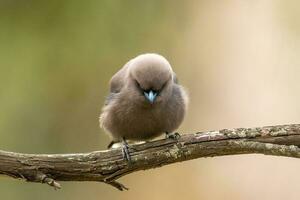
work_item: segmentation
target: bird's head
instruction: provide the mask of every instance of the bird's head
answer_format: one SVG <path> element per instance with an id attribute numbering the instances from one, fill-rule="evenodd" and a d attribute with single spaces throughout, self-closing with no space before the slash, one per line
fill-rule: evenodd
<path id="1" fill-rule="evenodd" d="M 131 86 L 137 95 L 140 100 L 148 104 L 152 105 L 163 101 L 168 98 L 171 93 L 172 89 L 173 80 L 173 72 L 171 67 L 168 61 L 164 57 L 157 54 L 144 54 L 135 58 L 130 61 L 130 68 L 129 72 L 130 74 Z"/>

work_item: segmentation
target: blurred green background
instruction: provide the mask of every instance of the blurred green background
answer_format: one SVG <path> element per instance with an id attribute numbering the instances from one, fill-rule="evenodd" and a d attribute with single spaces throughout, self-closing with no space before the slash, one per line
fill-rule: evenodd
<path id="1" fill-rule="evenodd" d="M 111 76 L 129 60 L 139 54 L 147 52 L 156 52 L 165 56 L 170 62 L 183 85 L 188 89 L 191 99 L 189 112 L 179 132 L 186 133 L 224 128 L 270 125 L 300 122 L 300 22 L 299 1 L 293 0 L 240 1 L 236 0 L 220 1 L 213 0 L 165 1 L 122 1 L 118 0 L 86 1 L 40 1 L 0 0 L 0 149 L 10 151 L 29 153 L 60 153 L 83 152 L 105 149 L 109 139 L 99 127 L 98 119 L 105 97 L 108 93 L 108 82 Z M 275 199 L 299 199 L 299 160 L 259 155 L 244 155 L 215 158 L 205 158 L 132 174 L 120 180 L 131 189 L 126 192 L 119 192 L 109 186 L 99 183 L 90 183 L 62 182 L 63 190 L 56 191 L 45 185 L 28 183 L 4 177 L 0 178 L 0 198 L 24 200 L 35 199 L 136 199 Z"/>

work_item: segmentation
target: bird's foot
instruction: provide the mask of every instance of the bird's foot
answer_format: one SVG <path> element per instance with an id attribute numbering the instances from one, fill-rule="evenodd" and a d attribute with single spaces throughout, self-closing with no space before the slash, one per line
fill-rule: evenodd
<path id="1" fill-rule="evenodd" d="M 122 144 L 122 149 L 123 159 L 127 161 L 129 162 L 127 163 L 131 163 L 131 157 L 129 151 L 129 146 L 125 139 L 123 138 L 122 142 L 123 146 Z"/>
<path id="2" fill-rule="evenodd" d="M 176 133 L 170 133 L 166 132 L 166 139 L 170 139 L 177 140 L 181 138 L 179 137 L 181 137 L 179 133 L 175 132 Z"/>
<path id="3" fill-rule="evenodd" d="M 116 142 L 112 141 L 107 145 L 107 149 L 111 149 L 115 143 Z"/>

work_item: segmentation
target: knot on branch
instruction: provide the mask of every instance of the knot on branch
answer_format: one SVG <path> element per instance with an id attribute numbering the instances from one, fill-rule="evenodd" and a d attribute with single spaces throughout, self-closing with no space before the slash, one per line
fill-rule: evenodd
<path id="1" fill-rule="evenodd" d="M 45 174 L 39 171 L 36 174 L 36 180 L 34 180 L 34 182 L 38 182 L 45 183 L 54 188 L 55 190 L 60 189 L 61 189 L 61 185 L 52 178 L 49 176 L 48 176 Z"/>

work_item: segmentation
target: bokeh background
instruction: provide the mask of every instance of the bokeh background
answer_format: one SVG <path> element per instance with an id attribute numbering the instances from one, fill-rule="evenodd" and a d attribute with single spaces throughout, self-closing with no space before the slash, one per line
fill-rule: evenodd
<path id="1" fill-rule="evenodd" d="M 170 1 L 160 0 L 147 1 L 95 0 L 77 1 L 65 0 L 42 1 L 0 0 L 0 149 L 4 150 L 28 153 L 60 153 L 85 152 L 104 149 L 109 141 L 98 125 L 98 117 L 105 98 L 108 93 L 108 82 L 111 76 L 131 58 L 144 52 L 156 52 L 162 54 L 169 60 L 183 85 L 188 89 L 191 99 L 189 112 L 179 132 L 185 133 L 226 128 L 296 123 L 300 123 L 300 2 L 296 0 L 227 1 L 207 0 Z M 46 185 L 27 183 L 0 176 L 0 199 L 24 200 L 39 199 L 73 200 L 90 199 L 142 199 L 146 200 L 161 199 L 241 199 L 245 200 L 256 199 L 299 199 L 300 161 L 296 159 L 257 155 L 245 155 L 199 159 L 132 174 L 120 179 L 131 189 L 126 192 L 120 192 L 109 186 L 99 183 L 62 182 L 63 190 L 55 191 Z"/>

